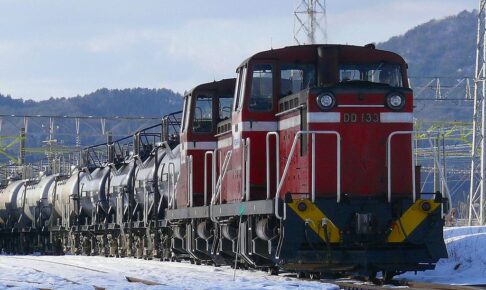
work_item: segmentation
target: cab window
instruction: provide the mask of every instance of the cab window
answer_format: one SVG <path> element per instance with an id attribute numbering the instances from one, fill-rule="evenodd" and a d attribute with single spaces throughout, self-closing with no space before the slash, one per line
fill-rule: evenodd
<path id="1" fill-rule="evenodd" d="M 233 98 L 229 96 L 220 96 L 219 99 L 219 119 L 220 121 L 228 119 L 231 117 L 231 107 L 233 100 Z"/>
<path id="2" fill-rule="evenodd" d="M 213 112 L 212 97 L 204 95 L 198 95 L 196 99 L 194 112 L 193 125 L 193 132 L 200 133 L 208 133 L 213 131 Z"/>
<path id="3" fill-rule="evenodd" d="M 316 82 L 316 70 L 314 64 L 285 64 L 281 66 L 281 78 L 280 97 L 284 97 L 298 92 L 305 89 L 310 88 L 315 86 Z"/>
<path id="4" fill-rule="evenodd" d="M 273 106 L 273 87 L 272 66 L 268 64 L 258 64 L 253 67 L 252 74 L 252 79 L 251 90 L 248 105 L 249 110 L 253 112 L 264 112 L 271 111 Z"/>
<path id="5" fill-rule="evenodd" d="M 382 62 L 379 63 L 371 64 L 344 64 L 340 65 L 339 72 L 340 82 L 343 83 L 355 81 L 364 81 L 374 83 L 386 84 L 392 87 L 403 87 L 401 69 L 400 65 L 396 64 L 389 64 Z"/>

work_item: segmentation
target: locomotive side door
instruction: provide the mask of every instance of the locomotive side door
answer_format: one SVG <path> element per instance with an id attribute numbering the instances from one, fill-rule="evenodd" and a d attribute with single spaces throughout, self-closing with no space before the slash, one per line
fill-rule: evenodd
<path id="1" fill-rule="evenodd" d="M 176 194 L 178 207 L 195 206 L 201 206 L 203 203 L 203 168 L 199 165 L 204 163 L 204 153 L 209 150 L 214 150 L 216 146 L 216 142 L 214 138 L 215 121 L 214 120 L 214 105 L 215 101 L 211 92 L 203 92 L 196 89 L 186 96 L 186 100 L 183 125 L 180 138 L 181 142 L 181 169 Z M 191 192 L 193 200 L 191 202 Z"/>
<path id="2" fill-rule="evenodd" d="M 226 176 L 227 184 L 226 192 L 222 193 L 223 202 L 234 202 L 244 199 L 244 190 L 250 191 L 250 199 L 263 199 L 266 195 L 266 166 L 251 166 L 251 170 L 245 170 L 245 156 L 249 153 L 249 164 L 258 164 L 265 159 L 265 140 L 268 132 L 277 130 L 277 123 L 275 117 L 275 113 L 277 109 L 276 98 L 276 79 L 277 63 L 273 60 L 254 59 L 239 68 L 239 77 L 235 96 L 232 120 L 232 126 L 233 144 L 231 162 Z M 245 182 L 248 174 L 249 182 Z M 249 184 L 249 188 L 246 189 L 245 184 Z"/>

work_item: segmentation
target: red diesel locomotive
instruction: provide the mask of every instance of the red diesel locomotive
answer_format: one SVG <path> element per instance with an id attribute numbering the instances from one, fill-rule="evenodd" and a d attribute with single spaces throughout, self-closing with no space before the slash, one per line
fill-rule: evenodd
<path id="1" fill-rule="evenodd" d="M 375 49 L 372 45 L 363 47 L 339 45 L 303 45 L 261 52 L 248 59 L 237 68 L 238 78 L 208 85 L 221 91 L 212 97 L 197 88 L 187 95 L 185 101 L 185 114 L 181 136 L 181 171 L 175 196 L 177 208 L 167 210 L 166 218 L 173 227 L 173 250 L 180 256 L 197 260 L 232 261 L 236 258 L 242 263 L 254 267 L 280 268 L 292 271 L 312 273 L 333 272 L 358 272 L 373 276 L 380 270 L 389 278 L 400 272 L 432 269 L 438 259 L 447 256 L 442 235 L 443 217 L 447 202 L 439 193 L 424 195 L 419 190 L 419 169 L 413 160 L 413 96 L 407 80 L 407 65 L 399 55 Z M 231 107 L 228 101 L 233 85 L 234 91 Z"/>

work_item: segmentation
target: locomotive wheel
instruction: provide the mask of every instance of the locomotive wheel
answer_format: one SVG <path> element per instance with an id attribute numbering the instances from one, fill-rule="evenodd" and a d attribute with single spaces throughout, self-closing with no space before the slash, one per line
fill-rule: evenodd
<path id="1" fill-rule="evenodd" d="M 384 283 L 388 283 L 391 282 L 394 276 L 398 274 L 394 271 L 383 271 L 383 281 Z"/>
<path id="2" fill-rule="evenodd" d="M 370 275 L 367 278 L 367 280 L 371 282 L 376 284 L 378 282 L 376 276 L 377 278 L 377 271 L 371 271 Z"/>
<path id="3" fill-rule="evenodd" d="M 269 267 L 268 269 L 268 273 L 273 276 L 277 276 L 279 273 L 279 268 L 277 267 Z"/>

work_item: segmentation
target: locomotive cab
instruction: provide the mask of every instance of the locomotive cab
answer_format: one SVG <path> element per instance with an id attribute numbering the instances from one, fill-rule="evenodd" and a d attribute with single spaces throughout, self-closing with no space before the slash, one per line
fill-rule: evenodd
<path id="1" fill-rule="evenodd" d="M 208 193 L 204 194 L 204 169 L 203 165 L 206 151 L 216 149 L 216 138 L 217 124 L 230 118 L 232 95 L 234 88 L 235 79 L 227 79 L 219 81 L 200 85 L 188 92 L 185 96 L 183 116 L 180 138 L 181 150 L 181 167 L 178 184 L 176 191 L 176 208 L 180 208 L 207 205 L 208 199 Z"/>

